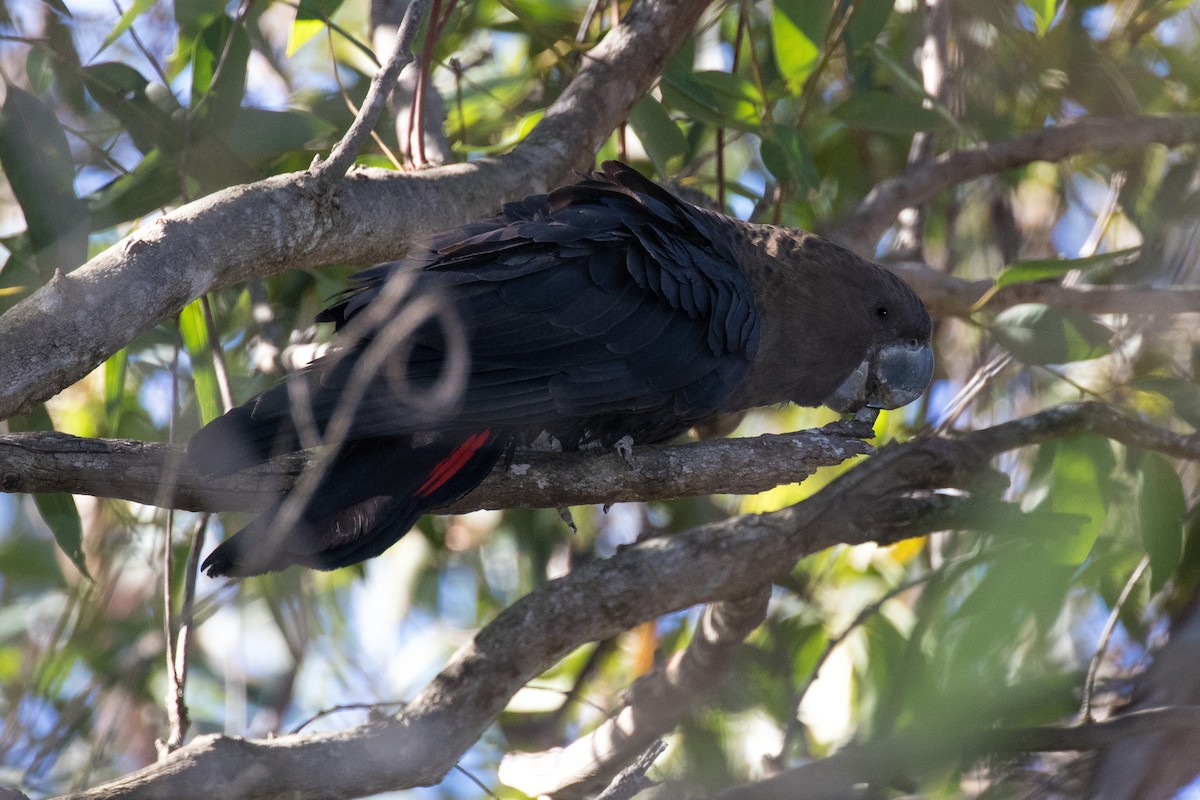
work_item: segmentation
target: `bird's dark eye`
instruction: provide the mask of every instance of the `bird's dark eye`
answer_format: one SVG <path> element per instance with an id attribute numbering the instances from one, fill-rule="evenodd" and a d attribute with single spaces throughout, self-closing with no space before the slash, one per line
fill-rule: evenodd
<path id="1" fill-rule="evenodd" d="M 885 306 L 879 306 L 876 310 L 876 314 L 880 319 L 884 319 L 888 317 L 889 313 L 889 309 Z"/>

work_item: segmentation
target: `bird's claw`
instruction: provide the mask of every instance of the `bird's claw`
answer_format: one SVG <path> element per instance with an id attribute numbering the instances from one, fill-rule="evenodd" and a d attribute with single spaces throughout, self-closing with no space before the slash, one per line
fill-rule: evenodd
<path id="1" fill-rule="evenodd" d="M 626 435 L 614 443 L 615 450 L 630 468 L 634 467 L 632 458 L 633 452 L 633 440 L 632 436 Z"/>
<path id="2" fill-rule="evenodd" d="M 578 530 L 569 507 L 564 506 L 557 509 L 561 520 L 568 526 L 572 534 L 577 534 Z"/>

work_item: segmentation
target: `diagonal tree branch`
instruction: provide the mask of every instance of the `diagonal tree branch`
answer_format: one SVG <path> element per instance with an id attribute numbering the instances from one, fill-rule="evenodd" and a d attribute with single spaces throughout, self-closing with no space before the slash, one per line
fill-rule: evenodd
<path id="1" fill-rule="evenodd" d="M 593 731 L 568 746 L 541 753 L 508 754 L 500 764 L 499 780 L 533 797 L 552 795 L 557 800 L 585 797 L 603 787 L 614 775 L 662 736 L 672 731 L 700 698 L 716 689 L 730 668 L 733 652 L 766 617 L 771 587 L 765 584 L 755 593 L 739 600 L 717 602 L 707 607 L 689 646 L 675 655 L 666 665 L 639 679 L 629 688 L 620 711 Z"/>
<path id="2" fill-rule="evenodd" d="M 709 3 L 700 0 L 639 0 L 616 28 L 591 50 L 576 76 L 529 135 L 507 155 L 413 173 L 368 169 L 355 171 L 330 188 L 306 172 L 284 175 L 224 190 L 181 207 L 130 236 L 69 274 L 60 273 L 0 318 L 0 419 L 25 411 L 87 374 L 122 346 L 204 293 L 249 279 L 331 263 L 374 263 L 398 257 L 419 237 L 493 213 L 503 202 L 560 185 L 574 169 L 588 167 L 602 142 L 652 84 Z"/>
<path id="3" fill-rule="evenodd" d="M 1200 437 L 1182 437 L 1121 416 L 1103 405 L 1084 403 L 1057 407 L 1029 417 L 952 439 L 928 437 L 888 447 L 804 502 L 775 513 L 744 516 L 639 543 L 542 586 L 514 603 L 477 634 L 397 718 L 333 733 L 250 740 L 217 736 L 201 736 L 162 762 L 98 788 L 69 796 L 73 800 L 170 797 L 176 800 L 220 800 L 224 798 L 343 798 L 437 782 L 481 735 L 521 686 L 582 644 L 611 637 L 639 623 L 695 604 L 745 597 L 767 582 L 787 574 L 799 558 L 838 543 L 893 542 L 945 526 L 939 514 L 955 503 L 936 489 L 973 490 L 991 457 L 1002 451 L 1087 430 L 1200 461 Z"/>
<path id="4" fill-rule="evenodd" d="M 973 148 L 945 153 L 930 164 L 915 167 L 900 175 L 881 181 L 855 210 L 828 231 L 829 237 L 864 255 L 872 254 L 879 239 L 904 208 L 925 203 L 941 191 L 966 181 L 1039 161 L 1059 161 L 1083 153 L 1142 148 L 1154 144 L 1176 147 L 1196 142 L 1200 135 L 1200 116 L 1143 116 L 1126 118 L 1082 118 L 1002 141 L 985 143 Z"/>

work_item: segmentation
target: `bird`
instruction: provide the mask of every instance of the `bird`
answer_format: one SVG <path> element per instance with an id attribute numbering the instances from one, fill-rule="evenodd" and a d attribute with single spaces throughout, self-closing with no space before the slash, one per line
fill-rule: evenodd
<path id="1" fill-rule="evenodd" d="M 284 525 L 278 523 L 288 495 L 213 550 L 201 567 L 212 577 L 257 575 L 297 565 L 328 571 L 378 556 L 407 532 L 425 512 L 447 505 L 474 489 L 514 447 L 546 439 L 567 450 L 665 442 L 722 415 L 778 404 L 825 405 L 841 413 L 902 407 L 922 395 L 933 374 L 930 317 L 918 296 L 895 274 L 816 234 L 777 226 L 754 224 L 688 203 L 623 163 L 610 161 L 558 189 L 506 204 L 498 215 L 433 236 L 402 259 L 358 272 L 352 285 L 316 318 L 336 326 L 331 352 L 200 429 L 188 443 L 187 460 L 202 475 L 229 474 L 333 439 L 323 471 Z"/>

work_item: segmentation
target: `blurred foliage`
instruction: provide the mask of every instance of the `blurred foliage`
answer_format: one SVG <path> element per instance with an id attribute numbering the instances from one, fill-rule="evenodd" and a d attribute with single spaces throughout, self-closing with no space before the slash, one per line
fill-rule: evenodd
<path id="1" fill-rule="evenodd" d="M 1120 618 L 1102 676 L 1135 673 L 1173 615 L 1195 602 L 1200 580 L 1195 468 L 1091 436 L 1033 446 L 999 460 L 1010 488 L 968 509 L 969 530 L 883 547 L 838 548 L 807 558 L 777 587 L 769 618 L 737 655 L 736 674 L 682 725 L 660 766 L 664 775 L 697 792 L 763 775 L 765 757 L 822 756 L 855 739 L 1069 720 L 1106 617 Z M 821 231 L 855 208 L 879 180 L 903 171 L 914 132 L 936 134 L 941 151 L 1007 137 L 1075 117 L 1200 112 L 1200 8 L 1179 0 L 1047 2 L 960 0 L 951 13 L 949 84 L 943 98 L 926 98 L 916 57 L 926 33 L 922 4 L 889 0 L 777 0 L 719 5 L 600 152 L 726 200 L 731 214 Z M 7 2 L 0 19 L 2 213 L 0 311 L 175 206 L 234 184 L 303 168 L 348 126 L 373 69 L 367 0 L 131 2 L 119 13 L 103 3 Z M 648 530 L 676 531 L 739 511 L 763 511 L 804 500 L 849 465 L 763 495 L 573 510 L 579 533 L 570 536 L 554 509 L 427 519 L 379 560 L 327 575 L 295 571 L 233 584 L 201 580 L 188 695 L 195 732 L 286 732 L 333 705 L 409 698 L 475 630 L 520 595 Z M 0 775 L 39 795 L 91 785 L 151 761 L 166 730 L 161 584 L 164 511 L 92 498 L 0 496 Z M 926 258 L 957 276 L 1005 285 L 1044 280 L 1165 285 L 1197 283 L 1197 151 L 1152 147 L 1029 166 L 953 188 L 930 206 Z M 1100 398 L 1160 426 L 1191 432 L 1200 421 L 1197 330 L 1191 318 L 1134 319 L 1031 304 L 937 324 L 938 377 L 926 400 L 880 418 L 879 440 L 904 439 L 928 425 L 978 427 L 1080 397 Z M 11 430 L 55 428 L 80 435 L 180 441 L 221 410 L 217 371 L 227 369 L 235 401 L 252 396 L 329 335 L 309 323 L 354 265 L 333 265 L 211 294 L 212 325 L 199 301 L 136 340 L 38 414 L 8 423 Z M 506 150 L 530 130 L 611 22 L 608 6 L 589 20 L 585 0 L 481 0 L 439 5 L 449 15 L 431 55 L 432 80 L 447 102 L 446 133 L 461 160 Z M 565 743 L 600 722 L 646 663 L 662 662 L 690 640 L 696 609 L 658 619 L 653 636 L 632 634 L 578 650 L 524 691 L 463 763 L 502 797 L 518 796 L 493 780 L 502 753 Z M 783 408 L 750 414 L 739 436 L 824 424 L 829 412 Z M 960 779 L 979 766 L 951 758 L 920 778 L 935 796 L 971 793 Z M 170 535 L 176 605 L 196 515 L 177 513 Z M 454 772 L 442 786 L 412 796 L 475 796 L 478 789 Z M 950 401 L 986 363 L 998 367 L 952 414 Z M 1114 603 L 1144 556 L 1150 569 L 1120 609 Z M 364 718 L 350 711 L 315 720 L 306 730 L 346 726 Z M 210 540 L 243 521 L 231 513 L 209 525 Z M 1009 764 L 990 762 L 1001 797 Z M 362 164 L 392 164 L 373 143 Z M 397 140 L 386 119 L 378 128 L 384 143 Z M 1055 770 L 1030 758 L 1022 768 Z"/>

